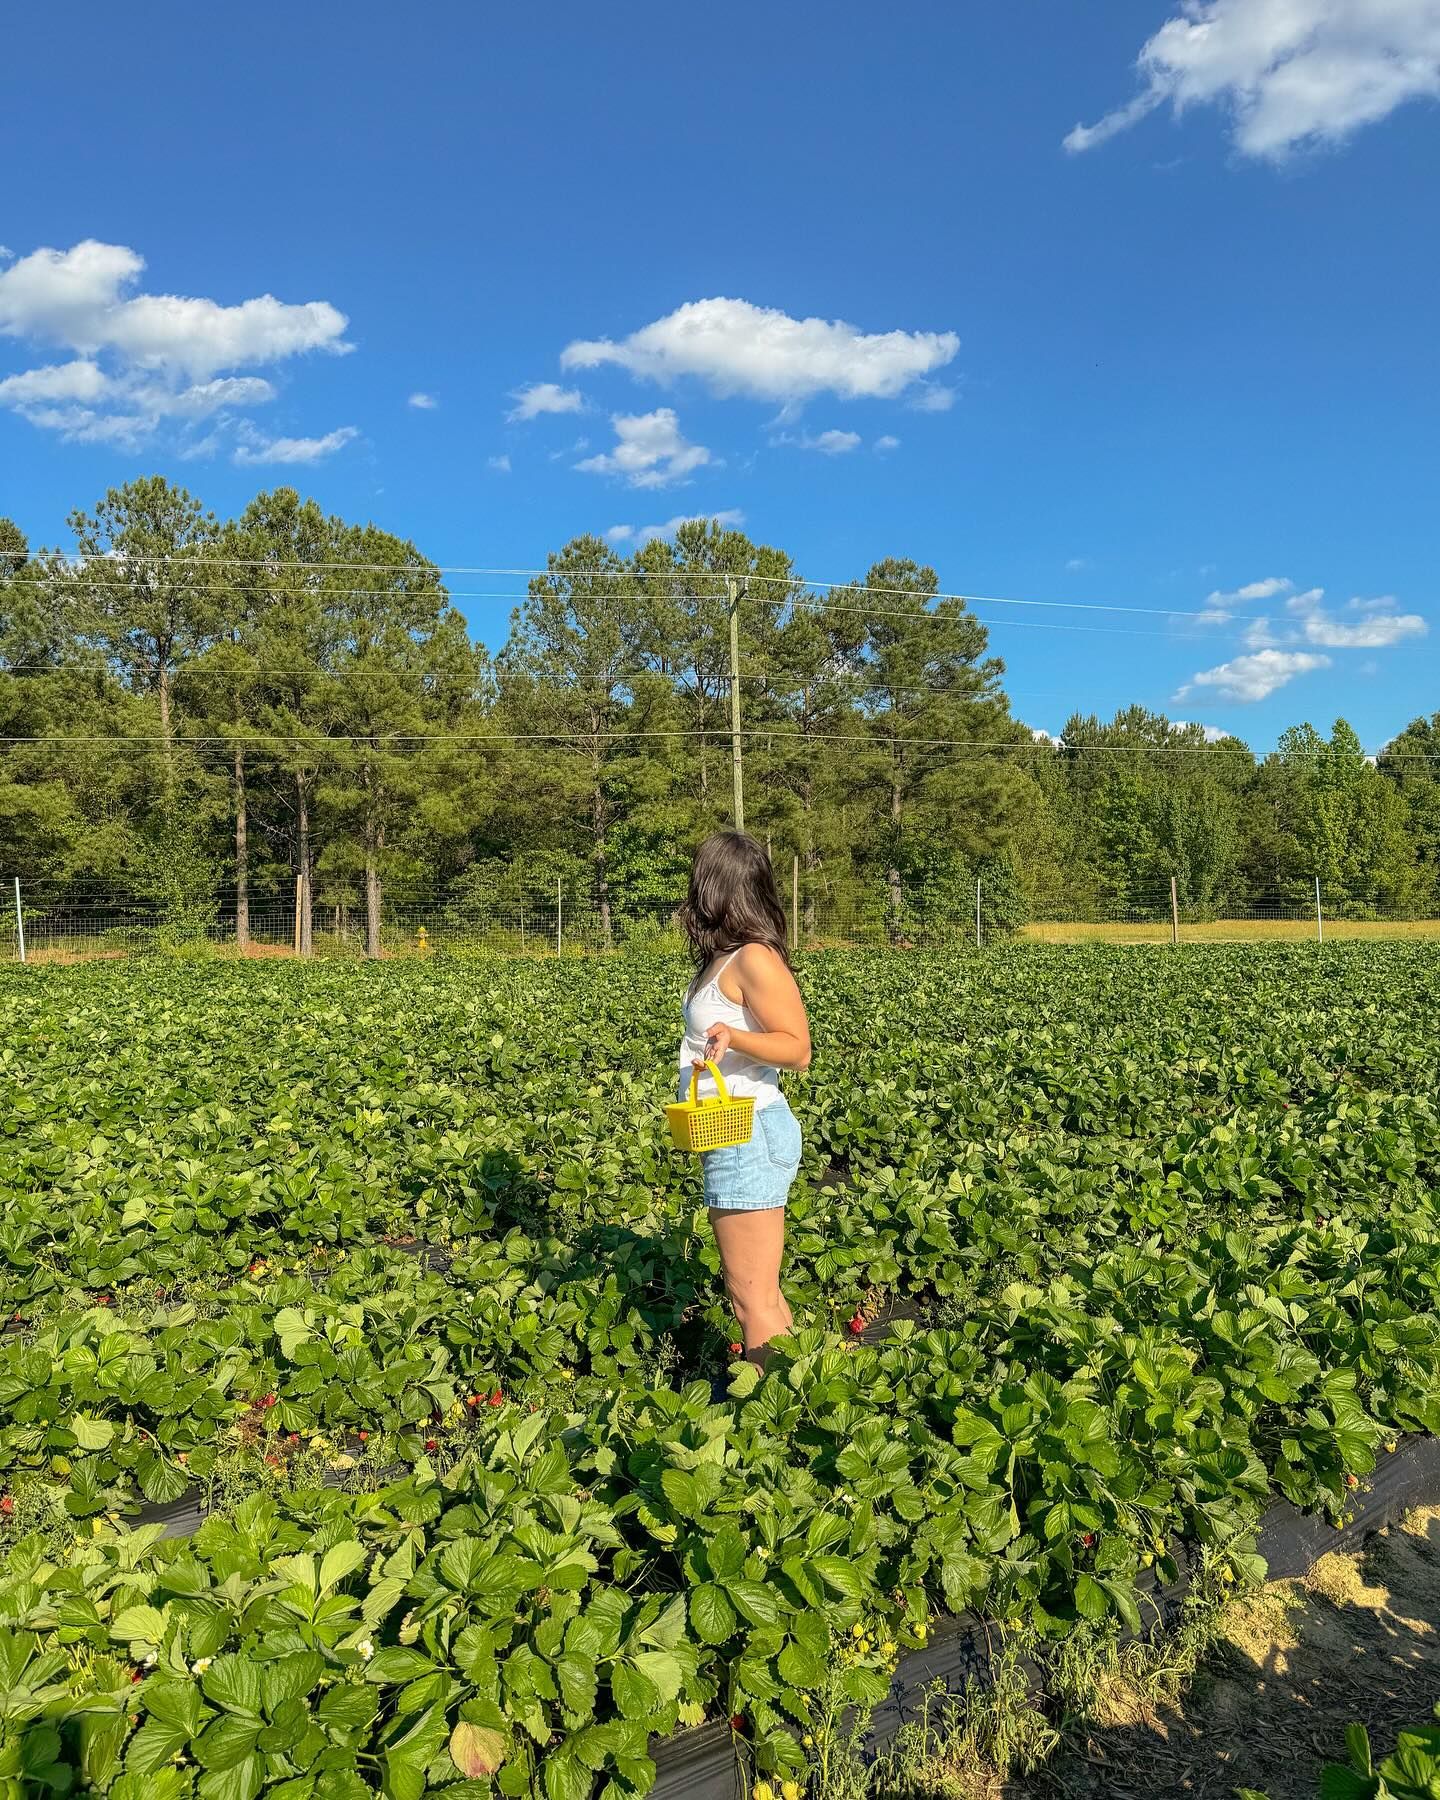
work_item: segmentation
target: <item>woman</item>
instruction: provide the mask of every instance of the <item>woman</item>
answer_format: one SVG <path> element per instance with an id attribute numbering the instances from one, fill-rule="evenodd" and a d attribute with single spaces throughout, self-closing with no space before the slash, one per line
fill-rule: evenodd
<path id="1" fill-rule="evenodd" d="M 692 1074 L 699 1072 L 701 1097 L 716 1091 L 704 1061 L 716 1062 L 731 1093 L 755 1098 L 754 1128 L 750 1142 L 702 1154 L 704 1193 L 719 1248 L 728 1295 L 741 1328 L 746 1359 L 762 1363 L 768 1340 L 789 1330 L 793 1317 L 779 1287 L 787 1196 L 801 1158 L 801 1130 L 779 1087 L 779 1069 L 805 1070 L 811 1062 L 811 1043 L 805 1008 L 788 961 L 784 912 L 766 850 L 746 834 L 729 831 L 710 836 L 696 852 L 682 918 L 698 969 L 684 999 L 685 1035 L 680 1054 L 680 1099 L 688 1096 Z"/>

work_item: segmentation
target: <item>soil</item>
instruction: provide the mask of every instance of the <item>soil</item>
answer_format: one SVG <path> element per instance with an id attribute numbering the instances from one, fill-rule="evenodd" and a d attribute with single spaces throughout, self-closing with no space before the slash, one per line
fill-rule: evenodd
<path id="1" fill-rule="evenodd" d="M 1344 1728 L 1355 1721 L 1368 1727 L 1377 1759 L 1392 1750 L 1398 1730 L 1429 1722 L 1440 1692 L 1440 1507 L 1413 1512 L 1398 1528 L 1376 1535 L 1359 1555 L 1328 1554 L 1301 1580 L 1277 1584 L 1235 1604 L 1226 1614 L 1223 1635 L 1177 1702 L 1157 1702 L 1117 1682 L 1101 1693 L 1091 1718 L 1067 1725 L 1060 1748 L 1038 1775 L 995 1787 L 996 1800 L 1148 1800 L 1170 1795 L 1232 1800 L 1238 1787 L 1257 1789 L 1273 1800 L 1315 1800 L 1324 1763 L 1344 1760 Z"/>

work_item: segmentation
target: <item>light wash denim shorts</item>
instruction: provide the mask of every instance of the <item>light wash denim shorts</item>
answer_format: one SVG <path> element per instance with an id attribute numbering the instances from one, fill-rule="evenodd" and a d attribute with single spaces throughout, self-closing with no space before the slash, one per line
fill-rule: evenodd
<path id="1" fill-rule="evenodd" d="M 726 1147 L 701 1154 L 705 1202 L 708 1207 L 729 1211 L 767 1210 L 784 1207 L 800 1161 L 802 1140 L 801 1127 L 783 1097 L 756 1111 L 751 1139 L 746 1144 Z"/>

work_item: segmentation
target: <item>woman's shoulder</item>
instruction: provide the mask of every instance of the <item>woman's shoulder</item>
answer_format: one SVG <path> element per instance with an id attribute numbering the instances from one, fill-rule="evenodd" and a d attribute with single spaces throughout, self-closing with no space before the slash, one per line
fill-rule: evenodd
<path id="1" fill-rule="evenodd" d="M 740 947 L 735 956 L 733 966 L 742 978 L 763 979 L 780 971 L 788 971 L 789 966 L 783 955 L 771 945 L 757 941 L 750 941 Z"/>

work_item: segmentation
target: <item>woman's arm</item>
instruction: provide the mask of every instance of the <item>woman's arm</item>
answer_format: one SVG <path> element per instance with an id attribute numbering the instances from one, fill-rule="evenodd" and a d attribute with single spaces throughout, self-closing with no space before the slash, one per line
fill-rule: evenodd
<path id="1" fill-rule="evenodd" d="M 706 1045 L 706 1055 L 715 1061 L 731 1048 L 761 1063 L 798 1071 L 810 1067 L 811 1040 L 804 1004 L 792 973 L 780 955 L 765 945 L 747 945 L 732 966 L 742 1002 L 763 1026 L 762 1031 L 747 1031 L 719 1024 L 711 1028 Z"/>

